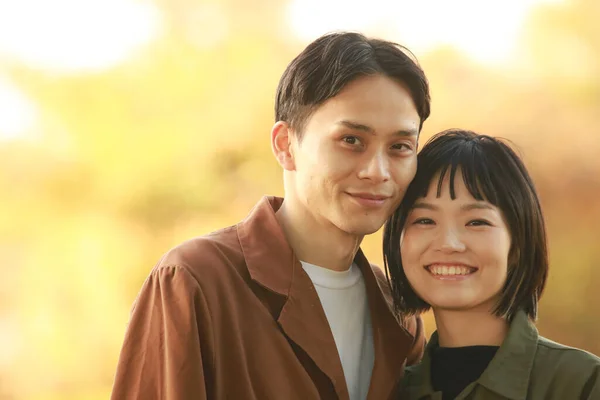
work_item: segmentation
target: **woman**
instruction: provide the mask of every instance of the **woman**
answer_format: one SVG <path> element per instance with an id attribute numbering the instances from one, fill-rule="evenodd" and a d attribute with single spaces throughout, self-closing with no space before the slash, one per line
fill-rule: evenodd
<path id="1" fill-rule="evenodd" d="M 462 130 L 449 130 L 434 136 L 419 153 L 417 175 L 409 187 L 402 203 L 386 225 L 384 236 L 384 258 L 397 309 L 408 316 L 433 308 L 437 330 L 431 337 L 421 364 L 407 368 L 403 384 L 403 398 L 416 399 L 600 399 L 600 359 L 587 352 L 561 345 L 539 336 L 534 324 L 539 300 L 547 278 L 548 265 L 545 226 L 537 194 L 531 179 L 522 162 L 511 148 L 498 139 Z"/>

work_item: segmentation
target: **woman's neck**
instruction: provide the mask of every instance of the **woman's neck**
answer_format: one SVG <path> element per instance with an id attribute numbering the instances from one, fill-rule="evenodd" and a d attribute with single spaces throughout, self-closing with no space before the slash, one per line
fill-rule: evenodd
<path id="1" fill-rule="evenodd" d="M 434 315 L 436 323 L 440 347 L 459 347 L 479 345 L 483 345 L 500 346 L 507 334 L 509 325 L 505 319 L 494 315 L 488 311 L 482 311 L 472 310 L 466 311 L 444 310 L 434 309 Z"/>

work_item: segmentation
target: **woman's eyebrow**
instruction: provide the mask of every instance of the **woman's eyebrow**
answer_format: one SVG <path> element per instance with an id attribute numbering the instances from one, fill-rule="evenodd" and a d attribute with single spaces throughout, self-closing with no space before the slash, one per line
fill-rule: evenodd
<path id="1" fill-rule="evenodd" d="M 476 209 L 495 210 L 493 206 L 486 202 L 474 202 L 472 203 L 465 204 L 460 207 L 461 211 L 468 211 Z M 435 211 L 439 210 L 440 207 L 430 203 L 420 201 L 414 204 L 412 208 L 415 209 L 425 209 Z"/>
<path id="2" fill-rule="evenodd" d="M 415 203 L 412 208 L 415 209 L 426 209 L 430 210 L 435 211 L 439 210 L 439 207 L 430 203 L 420 201 Z"/>
<path id="3" fill-rule="evenodd" d="M 476 203 L 471 203 L 461 206 L 461 210 L 464 211 L 469 211 L 474 209 L 495 210 L 493 206 L 486 202 L 474 202 Z"/>

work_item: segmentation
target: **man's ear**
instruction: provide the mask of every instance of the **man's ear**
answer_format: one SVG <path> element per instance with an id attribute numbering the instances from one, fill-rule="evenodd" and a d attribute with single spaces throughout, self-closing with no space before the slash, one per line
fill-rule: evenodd
<path id="1" fill-rule="evenodd" d="M 273 127 L 271 133 L 271 145 L 273 153 L 275 157 L 284 170 L 293 171 L 295 170 L 295 162 L 293 154 L 292 145 L 294 134 L 288 123 L 283 121 L 277 121 Z"/>

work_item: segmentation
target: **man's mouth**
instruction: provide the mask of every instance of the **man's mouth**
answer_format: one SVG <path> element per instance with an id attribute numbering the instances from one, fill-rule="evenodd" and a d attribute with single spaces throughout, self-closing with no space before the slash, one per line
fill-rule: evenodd
<path id="1" fill-rule="evenodd" d="M 354 200 L 363 206 L 368 207 L 374 207 L 376 208 L 381 206 L 392 196 L 381 194 L 362 192 L 360 193 L 348 193 Z"/>

